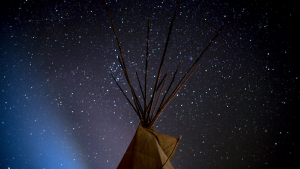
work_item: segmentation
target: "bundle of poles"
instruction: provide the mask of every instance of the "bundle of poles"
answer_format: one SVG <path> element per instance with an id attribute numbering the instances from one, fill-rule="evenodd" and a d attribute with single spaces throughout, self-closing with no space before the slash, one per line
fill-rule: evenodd
<path id="1" fill-rule="evenodd" d="M 168 45 L 174 21 L 176 17 L 178 8 L 178 3 L 177 3 L 174 15 L 171 22 L 165 46 L 163 54 L 160 65 L 158 71 L 154 88 L 150 101 L 147 101 L 147 81 L 149 54 L 149 45 L 150 23 L 150 13 L 148 18 L 147 41 L 146 58 L 145 73 L 144 86 L 143 90 L 137 71 L 136 75 L 142 95 L 144 105 L 141 104 L 131 83 L 126 66 L 124 57 L 116 31 L 114 25 L 113 20 L 108 7 L 106 0 L 104 0 L 108 14 L 109 15 L 113 31 L 117 41 L 121 57 L 118 57 L 118 59 L 122 69 L 127 82 L 130 88 L 134 102 L 132 103 L 121 87 L 118 83 L 115 77 L 111 74 L 113 78 L 117 85 L 128 101 L 141 121 L 143 127 L 148 128 L 153 128 L 155 123 L 162 112 L 183 86 L 195 71 L 199 65 L 197 63 L 217 37 L 225 25 L 224 23 L 219 30 L 199 56 L 181 79 L 173 91 L 169 94 L 171 88 L 174 82 L 177 73 L 179 69 L 182 64 L 183 60 L 181 60 L 177 68 L 167 89 L 163 95 L 164 95 L 158 107 L 159 98 L 162 94 L 165 83 L 166 82 L 167 74 L 160 80 L 162 68 L 167 50 Z M 170 94 L 167 98 L 166 96 Z"/>

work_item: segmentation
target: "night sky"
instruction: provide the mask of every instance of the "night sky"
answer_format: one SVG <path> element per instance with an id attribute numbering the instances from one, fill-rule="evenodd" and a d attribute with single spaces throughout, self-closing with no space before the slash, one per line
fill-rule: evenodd
<path id="1" fill-rule="evenodd" d="M 220 0 L 208 1 L 183 0 L 179 4 L 178 13 L 174 23 L 162 74 L 168 73 L 167 86 L 181 59 L 183 64 L 175 81 L 177 83 L 225 22 L 227 23 L 221 33 L 198 63 L 201 65 L 164 111 L 154 126 L 153 130 L 176 137 L 182 137 L 172 163 L 175 169 L 202 168 L 273 168 L 290 167 L 296 164 L 296 155 L 299 151 L 299 142 L 295 124 L 299 121 L 300 88 L 299 59 L 299 2 L 286 0 L 275 2 L 265 0 L 261 1 Z M 97 168 L 112 169 L 116 168 L 127 148 L 137 128 L 139 119 L 115 83 L 110 74 L 112 72 L 131 99 L 131 94 L 118 61 L 119 50 L 103 0 L 61 1 L 44 0 L 38 1 L 29 0 L 9 1 L 1 0 L 0 66 L 1 92 L 0 99 L 0 168 L 7 169 L 93 169 Z M 141 98 L 135 71 L 144 79 L 148 15 L 151 14 L 149 80 L 148 86 L 149 92 L 153 91 L 155 79 L 170 25 L 175 9 L 175 1 L 163 1 L 115 0 L 107 1 L 125 57 L 125 61 L 132 83 Z"/>

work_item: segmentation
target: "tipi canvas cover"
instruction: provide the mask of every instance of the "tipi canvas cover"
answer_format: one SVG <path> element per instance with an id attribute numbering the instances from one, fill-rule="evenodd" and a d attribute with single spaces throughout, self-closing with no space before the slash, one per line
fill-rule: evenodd
<path id="1" fill-rule="evenodd" d="M 179 142 L 180 138 L 176 138 L 157 132 L 152 129 L 145 128 L 140 124 L 131 142 L 120 163 L 117 169 L 162 169 L 173 169 L 173 167 L 170 163 L 174 155 L 176 149 Z"/>

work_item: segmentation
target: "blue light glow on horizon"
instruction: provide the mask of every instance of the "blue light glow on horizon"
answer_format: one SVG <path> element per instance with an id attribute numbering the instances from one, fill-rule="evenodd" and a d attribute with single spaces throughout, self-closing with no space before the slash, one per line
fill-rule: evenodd
<path id="1" fill-rule="evenodd" d="M 35 103 L 31 105 L 25 105 L 22 107 L 15 107 L 6 113 L 1 115 L 1 128 L 2 132 L 1 147 L 1 154 L 5 154 L 6 160 L 2 160 L 1 166 L 5 166 L 5 168 L 41 168 L 50 169 L 65 168 L 80 169 L 85 168 L 82 162 L 82 158 L 78 156 L 79 147 L 72 135 L 70 135 L 65 129 L 66 123 L 58 123 L 54 121 L 61 121 L 65 120 L 60 117 L 56 116 L 55 106 L 49 109 L 42 108 L 42 106 L 35 101 Z"/>

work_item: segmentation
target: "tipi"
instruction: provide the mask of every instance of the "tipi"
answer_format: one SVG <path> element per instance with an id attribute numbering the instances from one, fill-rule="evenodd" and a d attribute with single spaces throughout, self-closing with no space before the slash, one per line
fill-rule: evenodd
<path id="1" fill-rule="evenodd" d="M 118 86 L 136 113 L 140 120 L 140 123 L 134 136 L 117 169 L 173 169 L 171 163 L 180 139 L 181 138 L 176 138 L 154 131 L 153 127 L 158 118 L 171 100 L 174 98 L 177 93 L 198 67 L 197 63 L 218 35 L 223 28 L 225 23 L 220 29 L 204 50 L 185 74 L 172 92 L 169 94 L 170 89 L 174 81 L 176 75 L 183 61 L 181 61 L 174 74 L 171 82 L 159 104 L 158 103 L 163 90 L 162 90 L 166 80 L 167 75 L 166 73 L 160 82 L 161 71 L 166 53 L 168 44 L 170 37 L 174 20 L 175 20 L 177 12 L 178 3 L 170 26 L 168 35 L 156 80 L 152 96 L 149 102 L 147 100 L 147 80 L 149 52 L 149 41 L 150 19 L 150 14 L 148 20 L 147 43 L 146 57 L 144 89 L 143 89 L 137 73 L 136 74 L 140 89 L 142 93 L 144 105 L 141 104 L 131 83 L 126 67 L 125 61 L 120 44 L 114 25 L 112 17 L 109 11 L 107 4 L 105 0 L 107 10 L 118 45 L 121 57 L 118 57 L 119 61 L 127 82 L 130 88 L 134 102 L 132 103 L 118 83 L 114 76 L 112 76 Z"/>

